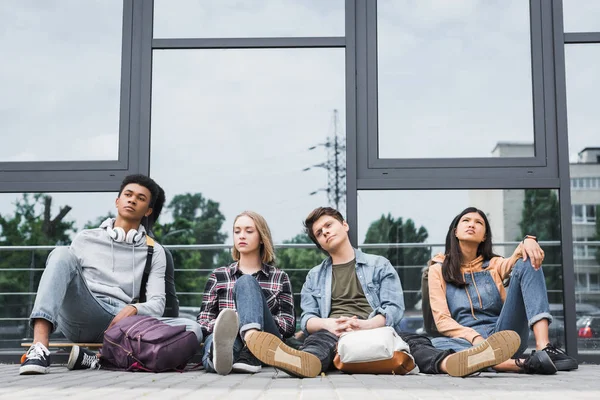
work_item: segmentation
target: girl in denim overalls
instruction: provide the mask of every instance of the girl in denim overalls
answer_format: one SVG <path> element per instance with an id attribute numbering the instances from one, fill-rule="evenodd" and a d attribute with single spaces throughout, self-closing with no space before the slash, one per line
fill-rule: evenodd
<path id="1" fill-rule="evenodd" d="M 446 239 L 445 254 L 436 255 L 430 263 L 429 278 L 429 290 L 431 307 L 438 331 L 445 336 L 431 340 L 436 348 L 460 351 L 477 344 L 495 332 L 510 330 L 517 332 L 521 339 L 521 345 L 515 356 L 520 356 L 526 349 L 530 329 L 534 331 L 536 350 L 530 357 L 509 360 L 495 367 L 499 371 L 508 371 L 549 374 L 561 370 L 577 370 L 577 362 L 549 342 L 549 325 L 552 321 L 547 297 L 545 280 L 541 265 L 544 255 L 534 236 L 526 236 L 509 259 L 498 256 L 492 252 L 492 234 L 486 214 L 472 206 L 461 212 L 451 223 Z M 510 285 L 506 290 L 502 282 L 510 276 Z"/>

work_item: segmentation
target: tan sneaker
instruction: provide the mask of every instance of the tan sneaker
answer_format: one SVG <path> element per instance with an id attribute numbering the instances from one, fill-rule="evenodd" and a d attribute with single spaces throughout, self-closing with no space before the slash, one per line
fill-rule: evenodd
<path id="1" fill-rule="evenodd" d="M 451 355 L 446 360 L 446 368 L 449 375 L 457 377 L 464 377 L 501 363 L 511 358 L 519 348 L 521 342 L 520 337 L 515 331 L 499 331 L 490 336 L 483 342 L 473 347 Z"/>
<path id="2" fill-rule="evenodd" d="M 310 353 L 294 349 L 286 345 L 275 335 L 265 332 L 255 332 L 249 336 L 246 342 L 248 348 L 256 358 L 265 364 L 278 368 L 295 377 L 304 377 L 309 378 L 316 377 L 321 371 L 321 362 L 316 356 Z"/>

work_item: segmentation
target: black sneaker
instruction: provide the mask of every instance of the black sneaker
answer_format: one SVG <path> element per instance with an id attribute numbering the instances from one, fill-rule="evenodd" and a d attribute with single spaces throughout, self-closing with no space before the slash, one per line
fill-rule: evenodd
<path id="1" fill-rule="evenodd" d="M 239 322 L 237 314 L 233 309 L 223 309 L 219 314 L 215 322 L 213 332 L 213 339 L 211 351 L 213 367 L 218 374 L 222 375 L 226 375 L 230 373 L 232 369 L 233 359 L 233 346 L 239 330 Z"/>
<path id="2" fill-rule="evenodd" d="M 41 343 L 37 342 L 30 347 L 26 354 L 25 359 L 21 365 L 19 372 L 20 375 L 27 375 L 44 374 L 49 372 L 50 360 L 50 354 L 48 349 Z"/>
<path id="3" fill-rule="evenodd" d="M 569 371 L 578 369 L 578 362 L 573 358 L 569 356 L 562 350 L 557 348 L 553 345 L 549 343 L 542 351 L 548 354 L 555 365 L 558 371 Z"/>
<path id="4" fill-rule="evenodd" d="M 84 349 L 77 345 L 74 345 L 71 351 L 68 362 L 67 367 L 69 370 L 90 369 L 99 369 L 100 365 L 99 360 L 94 352 Z"/>
<path id="5" fill-rule="evenodd" d="M 238 357 L 234 362 L 231 369 L 235 372 L 248 373 L 256 373 L 260 372 L 262 367 L 260 361 L 251 353 L 247 347 L 244 347 L 241 351 Z"/>
<path id="6" fill-rule="evenodd" d="M 522 362 L 520 360 L 516 360 L 516 365 L 521 368 L 522 368 L 524 373 L 530 374 L 534 374 L 551 375 L 556 373 L 557 369 L 550 357 L 546 352 L 542 351 L 534 351 L 531 355 Z"/>

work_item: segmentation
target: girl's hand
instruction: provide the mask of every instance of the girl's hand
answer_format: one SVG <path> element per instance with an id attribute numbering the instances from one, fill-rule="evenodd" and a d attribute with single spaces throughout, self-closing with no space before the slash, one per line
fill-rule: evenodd
<path id="1" fill-rule="evenodd" d="M 539 245 L 535 239 L 529 238 L 525 238 L 522 245 L 523 260 L 525 261 L 529 258 L 531 263 L 533 267 L 536 271 L 540 269 L 544 258 L 544 252 Z"/>

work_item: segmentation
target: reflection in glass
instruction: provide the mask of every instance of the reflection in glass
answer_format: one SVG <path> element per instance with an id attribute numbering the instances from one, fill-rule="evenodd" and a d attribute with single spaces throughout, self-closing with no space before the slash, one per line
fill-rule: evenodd
<path id="1" fill-rule="evenodd" d="M 564 32 L 600 32 L 600 3 L 596 0 L 563 0 L 563 14 Z"/>
<path id="2" fill-rule="evenodd" d="M 2 118 L 3 144 L 0 148 L 0 161 L 59 161 L 82 160 L 117 160 L 118 154 L 122 20 L 123 1 L 118 0 L 95 2 L 44 2 L 29 0 L 7 0 L 0 2 L 0 43 L 3 52 L 0 79 L 0 114 Z"/>
<path id="3" fill-rule="evenodd" d="M 328 164 L 334 155 L 328 153 L 328 144 L 336 132 L 340 142 L 346 137 L 343 124 L 345 104 L 344 50 L 338 49 L 296 49 L 292 50 L 236 50 L 156 51 L 154 56 L 153 101 L 151 167 L 152 174 L 165 189 L 168 198 L 185 193 L 200 193 L 202 198 L 216 201 L 223 219 L 221 227 L 230 242 L 230 231 L 235 215 L 246 209 L 254 210 L 264 215 L 272 230 L 275 243 L 292 239 L 302 231 L 301 221 L 314 207 L 327 204 Z M 340 148 L 337 155 L 345 157 L 345 151 Z"/>
<path id="4" fill-rule="evenodd" d="M 197 1 L 189 0 L 179 0 L 175 2 L 168 0 L 154 0 L 154 37 L 159 38 L 273 37 L 328 36 L 344 36 L 344 0 L 306 0 L 302 1 L 292 0 L 256 0 L 240 2 L 236 1 L 212 0 Z"/>
<path id="5" fill-rule="evenodd" d="M 600 62 L 600 45 L 566 45 L 565 49 L 568 127 L 570 162 L 571 192 L 575 271 L 577 275 L 576 297 L 577 303 L 586 305 L 586 309 L 578 312 L 578 317 L 590 316 L 600 311 L 600 289 L 597 278 L 600 274 L 600 221 L 597 217 L 600 210 L 600 137 L 597 132 L 600 121 L 596 107 L 600 82 L 593 64 Z M 584 322 L 578 321 L 578 346 L 580 351 L 600 350 L 600 341 L 592 325 L 596 319 L 589 317 Z M 567 4 L 565 4 L 565 25 L 567 20 Z"/>
<path id="6" fill-rule="evenodd" d="M 378 5 L 378 82 L 379 158 L 421 158 L 490 157 L 505 156 L 494 151 L 498 142 L 515 142 L 533 145 L 533 122 L 529 6 L 527 1 L 512 0 L 499 3 L 476 0 L 465 1 L 457 3 L 440 0 L 426 2 L 379 0 Z M 516 153 L 513 157 L 530 157 L 531 153 Z"/>
<path id="7" fill-rule="evenodd" d="M 390 260 L 397 269 L 405 292 L 406 315 L 415 318 L 421 317 L 421 270 L 434 255 L 444 251 L 444 244 L 449 225 L 454 217 L 468 206 L 474 206 L 484 211 L 490 223 L 495 254 L 509 257 L 526 233 L 538 236 L 545 253 L 544 270 L 551 312 L 556 309 L 562 310 L 562 258 L 560 244 L 547 243 L 551 241 L 560 241 L 560 211 L 557 191 L 550 189 L 507 190 L 436 190 L 358 191 L 358 243 L 370 243 L 365 251 L 382 255 Z M 564 329 L 562 321 L 557 321 L 550 331 L 552 341 L 564 345 Z M 535 348 L 535 342 L 531 336 L 529 346 Z M 391 244 L 402 243 L 399 247 Z"/>
<path id="8" fill-rule="evenodd" d="M 329 177 L 337 164 L 341 170 L 345 165 L 334 160 L 345 160 L 345 149 L 342 145 L 333 153 L 331 143 L 341 144 L 345 141 L 344 118 L 345 101 L 344 50 L 297 49 L 293 50 L 231 50 L 157 51 L 154 55 L 151 174 L 166 191 L 168 204 L 163 221 L 174 227 L 173 232 L 192 229 L 192 234 L 178 233 L 169 238 L 169 243 L 231 243 L 234 217 L 244 210 L 253 210 L 263 215 L 269 224 L 275 243 L 287 242 L 306 245 L 310 248 L 277 249 L 277 266 L 288 272 L 297 304 L 307 270 L 320 262 L 324 258 L 303 232 L 302 221 L 314 207 L 328 204 Z M 233 261 L 228 251 L 205 252 L 199 257 L 179 251 L 174 257 L 181 271 L 178 291 L 203 292 L 206 272 Z M 181 305 L 199 306 L 201 297 L 186 296 L 181 299 Z M 201 275 L 195 271 L 186 272 L 190 269 L 202 269 Z"/>
<path id="9" fill-rule="evenodd" d="M 600 116 L 596 106 L 600 100 L 600 78 L 597 73 L 596 65 L 600 62 L 600 45 L 594 44 L 592 45 L 565 45 L 565 54 L 568 123 L 569 148 L 570 162 L 575 163 L 598 164 L 600 154 L 592 151 L 581 153 L 584 149 L 600 147 Z M 596 178 L 600 177 L 600 172 L 593 175 L 589 174 L 577 177 L 584 177 Z M 589 184 L 585 181 L 581 181 L 582 185 Z M 591 179 L 589 183 L 593 184 Z"/>
<path id="10" fill-rule="evenodd" d="M 76 233 L 87 225 L 97 227 L 101 221 L 114 210 L 115 193 L 66 193 L 16 194 L 0 194 L 0 247 L 4 248 L 0 255 L 0 293 L 0 318 L 9 318 L 0 322 L 0 348 L 18 348 L 23 338 L 31 334 L 26 320 L 18 320 L 29 317 L 35 294 L 49 251 L 35 246 L 69 245 Z M 6 249 L 6 246 L 26 246 L 19 249 Z"/>

